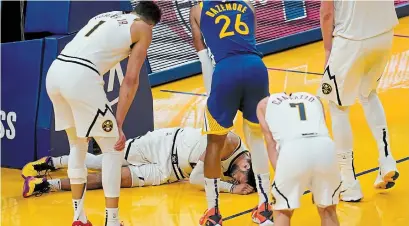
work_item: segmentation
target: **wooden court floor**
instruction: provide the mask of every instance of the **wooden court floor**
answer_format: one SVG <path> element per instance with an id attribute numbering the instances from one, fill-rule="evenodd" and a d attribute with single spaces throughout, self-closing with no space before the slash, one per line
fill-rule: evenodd
<path id="1" fill-rule="evenodd" d="M 376 192 L 372 186 L 376 176 L 377 158 L 376 146 L 365 120 L 361 107 L 357 104 L 351 108 L 351 118 L 354 138 L 355 164 L 365 197 L 361 203 L 341 203 L 338 208 L 338 213 L 342 226 L 409 226 L 409 16 L 400 20 L 400 25 L 396 28 L 392 55 L 379 87 L 380 97 L 384 105 L 390 130 L 391 148 L 394 155 L 399 162 L 398 168 L 402 174 L 394 189 L 383 192 Z M 126 226 L 185 226 L 198 225 L 198 220 L 206 207 L 204 192 L 196 189 L 186 182 L 154 187 L 125 189 L 121 190 L 120 214 Z M 1 188 L 1 226 L 70 225 L 72 218 L 71 196 L 69 192 L 58 192 L 25 199 L 21 196 L 23 182 L 18 170 L 2 169 Z M 324 57 L 322 41 L 265 57 L 264 61 L 269 69 L 271 92 L 290 92 L 301 91 L 316 92 L 323 67 Z M 203 84 L 200 75 L 190 78 L 153 88 L 156 128 L 180 126 L 200 127 L 205 101 Z M 226 194 L 221 194 L 221 209 L 224 219 L 224 225 L 239 226 L 256 225 L 251 222 L 249 210 L 257 204 L 257 194 L 245 196 Z M 104 211 L 104 201 L 102 191 L 88 191 L 85 204 L 88 216 L 95 226 L 103 225 Z M 294 226 L 319 226 L 319 218 L 311 201 L 311 193 L 302 197 L 302 208 L 296 211 L 293 222 Z M 239 116 L 234 131 L 241 135 L 242 121 Z M 65 172 L 53 173 L 53 177 L 66 176 Z"/>

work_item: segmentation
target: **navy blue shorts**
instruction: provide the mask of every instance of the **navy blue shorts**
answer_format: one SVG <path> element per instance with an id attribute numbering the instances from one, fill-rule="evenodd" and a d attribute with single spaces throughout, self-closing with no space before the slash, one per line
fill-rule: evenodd
<path id="1" fill-rule="evenodd" d="M 212 83 L 210 95 L 207 101 L 203 129 L 203 134 L 227 134 L 232 128 L 234 119 L 238 110 L 242 111 L 244 119 L 257 124 L 258 122 L 256 111 L 258 103 L 264 98 L 269 96 L 269 84 L 268 71 L 261 58 L 257 55 L 250 54 L 246 55 L 238 55 L 226 58 L 217 63 L 212 78 Z"/>

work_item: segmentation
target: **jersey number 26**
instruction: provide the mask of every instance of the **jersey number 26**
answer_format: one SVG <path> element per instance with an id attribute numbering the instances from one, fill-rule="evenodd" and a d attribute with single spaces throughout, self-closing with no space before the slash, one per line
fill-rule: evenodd
<path id="1" fill-rule="evenodd" d="M 241 21 L 241 15 L 243 14 L 237 14 L 236 16 L 234 28 L 235 31 L 228 31 L 227 30 L 229 27 L 231 23 L 231 19 L 227 16 L 226 15 L 222 15 L 218 16 L 215 20 L 215 24 L 218 24 L 222 21 L 220 20 L 224 20 L 224 24 L 219 34 L 219 38 L 221 39 L 227 37 L 235 35 L 235 32 L 236 32 L 242 35 L 248 35 L 249 33 L 249 29 L 248 25 L 244 22 Z"/>

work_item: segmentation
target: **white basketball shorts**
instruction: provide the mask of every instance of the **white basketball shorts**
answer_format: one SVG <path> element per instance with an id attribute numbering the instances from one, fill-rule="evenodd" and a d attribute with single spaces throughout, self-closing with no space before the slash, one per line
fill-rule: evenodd
<path id="1" fill-rule="evenodd" d="M 310 138 L 303 138 L 290 141 L 281 145 L 275 173 L 274 181 L 272 186 L 273 202 L 273 208 L 276 210 L 296 209 L 300 207 L 300 199 L 305 191 L 309 188 L 313 195 L 313 201 L 317 206 L 322 207 L 338 204 L 341 183 L 341 179 L 337 161 L 334 143 L 329 137 L 312 137 Z"/>
<path id="2" fill-rule="evenodd" d="M 371 92 L 377 88 L 380 79 L 383 73 L 391 52 L 393 35 L 393 30 L 375 37 L 363 40 L 351 40 L 340 37 L 334 37 L 331 53 L 326 67 L 318 94 L 321 97 L 335 103 L 339 106 L 348 106 L 353 105 L 357 97 L 367 97 Z"/>
<path id="3" fill-rule="evenodd" d="M 47 74 L 46 83 L 47 92 L 52 102 L 54 108 L 55 122 L 55 130 L 59 131 L 74 127 L 76 128 L 78 137 L 118 137 L 118 129 L 115 117 L 113 113 L 109 102 L 104 91 L 104 82 L 102 78 L 95 69 L 90 69 L 90 66 L 83 66 L 86 62 L 80 64 L 72 62 L 71 58 L 61 58 L 62 60 L 56 59 L 52 64 Z"/>

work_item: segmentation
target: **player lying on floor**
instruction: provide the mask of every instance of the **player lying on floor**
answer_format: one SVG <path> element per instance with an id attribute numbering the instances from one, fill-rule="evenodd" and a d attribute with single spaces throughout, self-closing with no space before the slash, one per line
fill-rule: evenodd
<path id="1" fill-rule="evenodd" d="M 188 178 L 192 184 L 204 187 L 204 159 L 207 142 L 207 135 L 201 135 L 201 129 L 187 128 L 166 128 L 149 132 L 145 135 L 128 140 L 125 147 L 121 179 L 121 187 L 125 188 L 172 183 Z M 224 147 L 221 153 L 223 178 L 221 185 L 221 191 L 245 195 L 254 192 L 256 187 L 254 173 L 251 167 L 251 158 L 250 154 L 246 149 L 239 136 L 233 133 L 229 133 Z M 49 156 L 25 165 L 22 171 L 22 175 L 25 180 L 23 188 L 23 196 L 27 197 L 45 192 L 62 190 L 66 191 L 70 190 L 70 180 L 67 178 L 48 180 L 44 175 L 49 171 L 67 167 L 68 161 L 68 156 L 54 157 Z M 102 189 L 102 177 L 100 172 L 93 174 L 89 174 L 87 178 L 87 190 Z M 102 155 L 95 155 L 87 153 L 85 164 L 88 169 L 101 169 L 102 163 Z"/>

